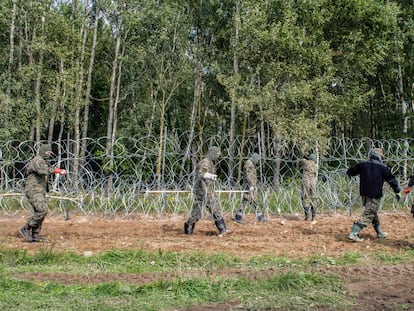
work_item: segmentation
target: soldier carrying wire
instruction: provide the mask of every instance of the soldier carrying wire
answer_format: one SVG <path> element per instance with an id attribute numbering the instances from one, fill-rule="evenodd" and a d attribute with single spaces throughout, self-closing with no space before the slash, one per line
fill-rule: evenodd
<path id="1" fill-rule="evenodd" d="M 28 218 L 26 225 L 19 230 L 19 232 L 23 237 L 23 238 L 29 242 L 40 242 L 46 240 L 38 236 L 42 227 L 42 224 L 48 212 L 48 207 L 45 196 L 48 191 L 48 178 L 50 174 L 57 174 L 64 175 L 66 174 L 66 170 L 59 168 L 52 168 L 49 166 L 47 161 L 53 153 L 50 145 L 46 144 L 41 144 L 39 148 L 39 152 L 29 163 L 27 169 L 27 175 L 25 189 L 25 194 L 33 209 L 33 215 Z"/>
<path id="2" fill-rule="evenodd" d="M 316 155 L 312 153 L 300 161 L 300 165 L 302 169 L 302 204 L 305 216 L 304 220 L 307 221 L 309 218 L 309 212 L 311 209 L 311 218 L 313 223 L 317 222 L 316 221 L 317 195 L 318 166 Z"/>
<path id="3" fill-rule="evenodd" d="M 256 217 L 259 222 L 265 222 L 266 220 L 262 212 L 258 211 L 257 195 L 258 187 L 258 183 L 256 166 L 260 159 L 260 155 L 257 153 L 253 153 L 250 158 L 245 162 L 243 170 L 243 183 L 245 191 L 243 194 L 241 205 L 236 213 L 235 218 L 236 223 L 245 224 L 243 217 L 246 207 L 250 205 L 255 214 Z"/>
<path id="4" fill-rule="evenodd" d="M 216 226 L 219 231 L 220 236 L 226 233 L 227 229 L 223 216 L 219 208 L 217 198 L 215 197 L 214 188 L 215 180 L 217 179 L 215 161 L 216 163 L 221 155 L 221 151 L 218 147 L 212 146 L 208 152 L 207 157 L 203 158 L 196 166 L 195 173 L 195 183 L 193 188 L 194 200 L 192 210 L 188 219 L 184 225 L 184 234 L 193 234 L 195 224 L 201 219 L 203 207 L 207 207 L 214 220 Z"/>

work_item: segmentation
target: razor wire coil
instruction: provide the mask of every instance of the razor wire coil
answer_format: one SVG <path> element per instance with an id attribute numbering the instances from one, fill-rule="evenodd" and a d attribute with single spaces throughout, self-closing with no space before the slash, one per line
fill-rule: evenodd
<path id="1" fill-rule="evenodd" d="M 110 214 L 121 213 L 128 215 L 135 213 L 149 214 L 154 213 L 158 215 L 188 213 L 192 206 L 192 189 L 195 165 L 205 155 L 210 147 L 214 145 L 221 147 L 222 155 L 217 165 L 219 177 L 217 181 L 216 188 L 221 208 L 227 213 L 234 213 L 240 204 L 242 192 L 242 165 L 253 153 L 260 150 L 261 156 L 260 167 L 258 171 L 261 194 L 259 200 L 268 213 L 291 213 L 301 210 L 301 174 L 299 162 L 307 151 L 317 152 L 319 161 L 318 196 L 320 210 L 349 210 L 352 206 L 360 204 L 358 192 L 358 178 L 347 179 L 345 172 L 349 167 L 368 158 L 369 149 L 380 146 L 384 152 L 384 160 L 398 179 L 402 188 L 406 185 L 409 177 L 413 172 L 414 158 L 413 139 L 398 139 L 376 140 L 368 138 L 331 138 L 323 145 L 316 141 L 301 141 L 295 142 L 271 138 L 261 139 L 255 136 L 236 137 L 231 143 L 227 135 L 214 135 L 200 143 L 201 137 L 196 136 L 189 143 L 189 133 L 170 132 L 162 141 L 157 137 L 144 137 L 137 139 L 126 137 L 118 137 L 113 144 L 113 155 L 109 155 L 106 149 L 107 137 L 85 140 L 86 149 L 80 151 L 81 156 L 74 154 L 75 144 L 79 147 L 84 145 L 69 139 L 51 143 L 55 156 L 50 165 L 65 168 L 68 173 L 64 177 L 52 176 L 50 197 L 56 204 L 58 212 L 74 209 L 85 214 L 104 213 Z M 36 153 L 36 144 L 31 141 L 14 141 L 0 141 L 2 157 L 0 164 L 0 208 L 9 213 L 14 213 L 16 205 L 25 209 L 29 208 L 23 196 L 26 164 Z M 406 208 L 410 202 L 410 196 L 405 198 L 403 204 L 399 205 L 389 199 L 387 184 L 384 192 L 387 199 L 384 205 L 392 209 Z"/>

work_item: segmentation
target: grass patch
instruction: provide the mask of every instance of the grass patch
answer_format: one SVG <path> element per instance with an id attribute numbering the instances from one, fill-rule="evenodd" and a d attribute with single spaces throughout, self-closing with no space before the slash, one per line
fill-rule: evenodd
<path id="1" fill-rule="evenodd" d="M 351 303 L 347 300 L 342 279 L 333 275 L 312 272 L 314 268 L 351 265 L 366 264 L 379 263 L 393 264 L 413 262 L 412 251 L 395 254 L 377 253 L 370 255 L 355 253 L 344 254 L 338 257 L 314 256 L 306 258 L 291 259 L 269 255 L 252 257 L 244 263 L 238 257 L 224 254 L 210 254 L 199 252 L 178 253 L 167 251 L 148 252 L 141 250 L 114 250 L 104 253 L 86 257 L 67 252 L 61 253 L 53 251 L 52 247 L 46 248 L 31 256 L 25 250 L 0 250 L 0 310 L 137 310 L 137 305 L 139 310 L 172 310 L 200 304 L 231 304 L 235 309 L 256 310 L 285 310 L 334 309 L 345 310 Z M 178 273 L 179 277 L 166 281 L 160 279 L 146 284 L 130 285 L 115 281 L 91 285 L 64 285 L 52 282 L 26 281 L 18 279 L 18 274 L 25 272 L 46 272 L 78 274 L 97 273 L 187 272 L 188 271 L 199 272 L 188 278 L 183 278 L 183 274 Z M 257 277 L 255 273 L 260 270 L 266 272 Z M 240 270 L 245 273 L 233 273 Z"/>
<path id="2" fill-rule="evenodd" d="M 86 257 L 69 252 L 56 252 L 42 247 L 37 253 L 32 256 L 29 255 L 26 250 L 0 250 L 0 268 L 6 266 L 14 271 L 37 272 L 45 271 L 56 272 L 97 273 L 105 273 L 116 272 L 129 273 L 152 272 L 170 272 L 192 270 L 198 270 L 209 271 L 223 268 L 236 267 L 241 264 L 240 259 L 237 257 L 224 254 L 210 254 L 199 252 L 185 253 L 167 252 L 160 250 L 156 252 L 147 252 L 140 250 L 113 250 L 97 255 Z"/>
<path id="3" fill-rule="evenodd" d="M 395 254 L 391 254 L 384 252 L 380 252 L 373 254 L 373 258 L 379 263 L 382 264 L 391 264 L 396 265 L 394 264 L 410 263 L 414 263 L 414 258 L 413 256 L 414 252 L 413 250 L 410 250 L 406 251 L 399 251 L 401 252 Z"/>
<path id="4" fill-rule="evenodd" d="M 37 283 L 16 280 L 6 277 L 0 277 L 0 305 L 3 310 L 31 310 L 35 309 L 48 310 L 136 310 L 138 305 L 140 310 L 168 310 L 206 303 L 225 303 L 232 300 L 239 308 L 250 308 L 256 310 L 267 310 L 275 308 L 290 308 L 294 306 L 297 311 L 300 305 L 306 306 L 310 304 L 336 307 L 335 306 L 346 302 L 338 291 L 341 287 L 339 280 L 335 278 L 302 273 L 290 272 L 266 279 L 257 280 L 230 278 L 231 279 L 196 278 L 185 280 L 177 280 L 166 282 L 156 282 L 146 285 L 127 285 L 116 282 L 104 283 L 93 286 L 67 286 L 50 283 Z"/>

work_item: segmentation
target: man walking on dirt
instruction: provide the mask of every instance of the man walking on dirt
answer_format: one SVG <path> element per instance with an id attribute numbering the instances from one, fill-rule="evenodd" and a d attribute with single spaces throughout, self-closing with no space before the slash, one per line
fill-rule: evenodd
<path id="1" fill-rule="evenodd" d="M 214 189 L 215 180 L 217 179 L 215 162 L 220 158 L 221 152 L 219 148 L 214 146 L 210 148 L 206 157 L 201 160 L 196 166 L 195 173 L 195 183 L 193 189 L 194 201 L 192 210 L 188 219 L 184 225 L 184 234 L 193 234 L 195 224 L 201 219 L 203 207 L 207 207 L 215 222 L 216 227 L 219 231 L 220 236 L 224 234 L 227 230 L 227 228 L 222 214 L 219 209 L 218 202 L 215 196 Z"/>
<path id="2" fill-rule="evenodd" d="M 47 160 L 51 158 L 52 152 L 50 145 L 45 144 L 41 144 L 39 148 L 39 152 L 29 163 L 27 169 L 27 176 L 25 188 L 25 194 L 33 209 L 33 215 L 29 217 L 26 225 L 19 230 L 19 232 L 23 237 L 25 239 L 30 242 L 35 242 L 46 241 L 39 236 L 43 222 L 48 212 L 48 208 L 45 196 L 48 191 L 48 178 L 50 174 L 57 174 L 66 175 L 66 170 L 58 168 L 53 169 L 48 165 Z"/>
<path id="3" fill-rule="evenodd" d="M 382 149 L 378 148 L 373 148 L 369 154 L 369 160 L 361 162 L 348 169 L 347 174 L 350 177 L 360 175 L 360 193 L 364 207 L 363 212 L 358 221 L 353 224 L 352 230 L 347 237 L 352 241 L 361 242 L 364 240 L 357 235 L 361 230 L 371 224 L 372 224 L 376 232 L 378 238 L 385 238 L 389 235 L 385 232 L 381 231 L 380 222 L 378 212 L 383 194 L 383 185 L 385 181 L 389 184 L 395 193 L 398 201 L 401 199 L 400 191 L 401 191 L 397 180 L 390 170 L 382 161 L 384 155 Z"/>
<path id="4" fill-rule="evenodd" d="M 256 217 L 259 222 L 265 222 L 266 220 L 262 212 L 258 211 L 257 195 L 258 185 L 257 173 L 256 166 L 260 159 L 260 155 L 257 153 L 252 153 L 251 158 L 246 161 L 243 168 L 243 183 L 245 192 L 243 194 L 241 205 L 237 212 L 236 211 L 235 220 L 238 223 L 243 224 L 245 223 L 243 217 L 246 207 L 250 205 L 255 214 Z"/>
<path id="5" fill-rule="evenodd" d="M 306 156 L 300 161 L 300 165 L 302 170 L 302 204 L 305 216 L 304 220 L 307 221 L 309 218 L 309 212 L 311 209 L 311 218 L 313 223 L 317 222 L 316 221 L 317 195 L 318 168 L 317 157 L 313 153 L 308 156 Z"/>

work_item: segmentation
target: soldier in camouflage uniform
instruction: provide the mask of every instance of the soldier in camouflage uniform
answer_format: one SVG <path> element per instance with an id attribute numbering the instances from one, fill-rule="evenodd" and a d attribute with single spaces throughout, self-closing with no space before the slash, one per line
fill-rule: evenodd
<path id="1" fill-rule="evenodd" d="M 307 157 L 306 157 L 300 161 L 300 165 L 302 170 L 302 205 L 304 210 L 305 216 L 305 220 L 309 220 L 309 211 L 311 208 L 312 221 L 315 222 L 316 220 L 317 196 L 318 167 L 317 160 L 315 154 L 311 154 Z"/>
<path id="2" fill-rule="evenodd" d="M 26 225 L 19 230 L 20 234 L 29 242 L 39 242 L 45 240 L 38 236 L 42 228 L 42 224 L 48 212 L 48 208 L 45 196 L 48 189 L 48 179 L 49 175 L 54 173 L 63 175 L 67 173 L 65 170 L 58 168 L 53 169 L 48 165 L 47 161 L 53 153 L 50 146 L 46 144 L 42 144 L 39 149 L 39 153 L 29 162 L 27 169 L 27 176 L 25 190 L 25 194 L 33 209 L 33 215 L 29 217 Z"/>
<path id="3" fill-rule="evenodd" d="M 203 207 L 206 207 L 214 218 L 215 224 L 221 235 L 225 233 L 227 229 L 223 216 L 219 208 L 217 200 L 214 191 L 214 185 L 217 177 L 216 172 L 216 168 L 214 162 L 217 161 L 221 154 L 219 147 L 212 147 L 208 152 L 207 157 L 202 159 L 196 166 L 195 175 L 195 183 L 193 189 L 194 201 L 192 210 L 188 219 L 184 225 L 184 234 L 193 234 L 195 224 L 201 219 Z"/>
<path id="4" fill-rule="evenodd" d="M 381 148 L 373 148 L 369 154 L 369 160 L 361 162 L 352 167 L 347 170 L 347 175 L 350 177 L 360 175 L 360 194 L 362 199 L 364 210 L 358 221 L 354 222 L 352 229 L 348 236 L 351 241 L 361 242 L 364 240 L 357 235 L 364 228 L 371 224 L 372 224 L 376 232 L 378 238 L 386 238 L 388 234 L 381 230 L 378 212 L 383 194 L 383 185 L 385 181 L 389 184 L 395 193 L 398 201 L 401 199 L 400 191 L 401 191 L 397 180 L 388 167 L 382 162 L 383 152 Z"/>
<path id="5" fill-rule="evenodd" d="M 260 155 L 256 153 L 253 153 L 250 159 L 247 160 L 244 165 L 243 176 L 243 183 L 245 191 L 243 194 L 241 205 L 235 216 L 235 221 L 238 223 L 245 224 L 243 217 L 246 207 L 250 205 L 253 210 L 254 210 L 256 217 L 259 222 L 264 222 L 266 220 L 262 212 L 258 211 L 257 195 L 258 187 L 258 183 L 256 165 L 260 159 Z"/>
<path id="6" fill-rule="evenodd" d="M 409 179 L 409 182 L 407 186 L 403 191 L 403 192 L 406 196 L 412 189 L 414 185 L 414 175 L 411 175 Z M 414 218 L 414 201 L 411 206 L 411 210 L 410 211 Z M 414 244 L 410 244 L 410 247 L 413 248 L 414 248 Z"/>

